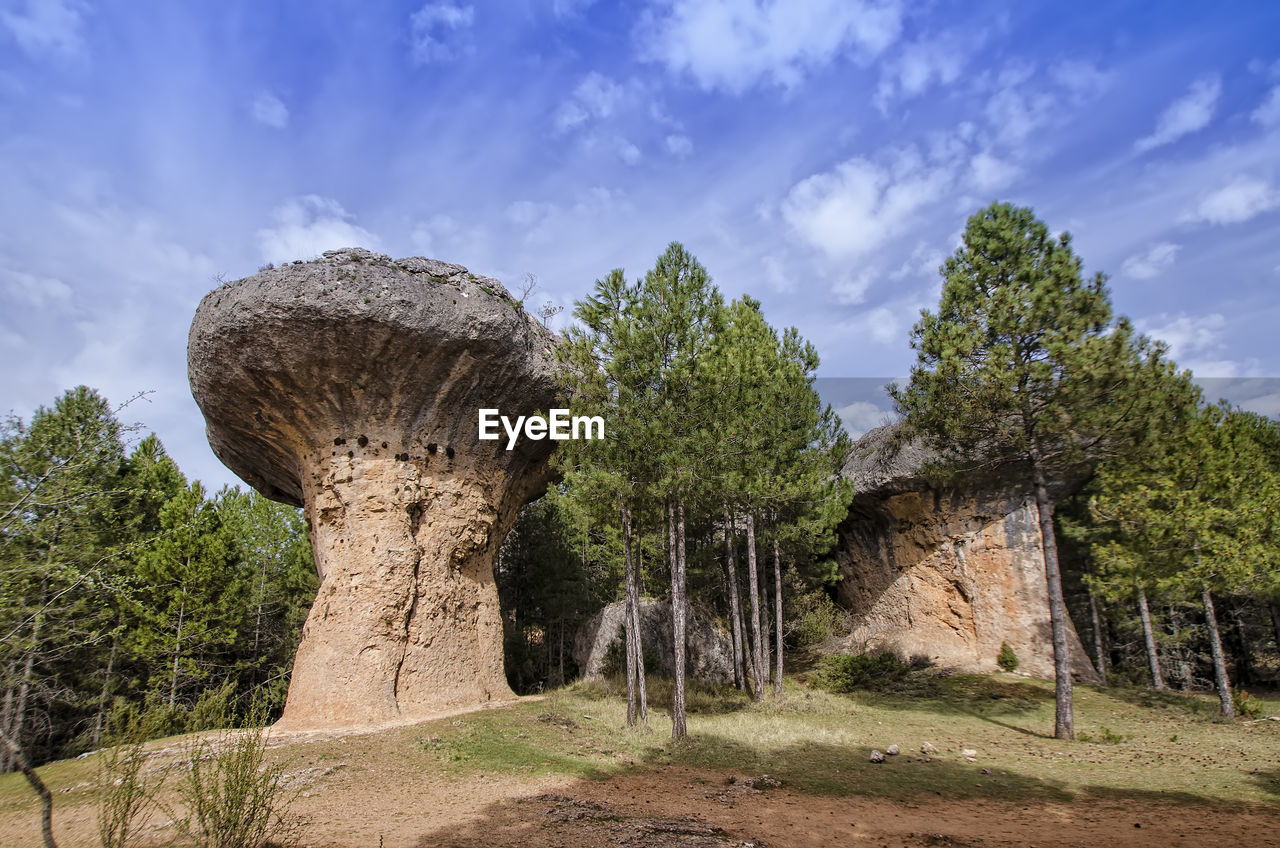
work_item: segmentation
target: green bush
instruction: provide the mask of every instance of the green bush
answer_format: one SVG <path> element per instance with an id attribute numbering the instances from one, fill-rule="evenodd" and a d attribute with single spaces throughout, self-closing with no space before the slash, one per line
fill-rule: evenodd
<path id="1" fill-rule="evenodd" d="M 799 596 L 792 603 L 792 611 L 795 616 L 790 635 L 790 641 L 796 647 L 808 647 L 819 644 L 834 636 L 848 632 L 849 626 L 848 613 L 837 605 L 823 590 L 819 589 Z"/>
<path id="2" fill-rule="evenodd" d="M 1249 719 L 1257 719 L 1262 717 L 1264 712 L 1264 702 L 1242 689 L 1237 689 L 1233 693 L 1236 710 L 1241 717 Z"/>
<path id="3" fill-rule="evenodd" d="M 996 661 L 999 668 L 1006 672 L 1013 672 L 1019 667 L 1019 661 L 1012 647 L 1006 642 L 1003 641 Z"/>
<path id="4" fill-rule="evenodd" d="M 284 779 L 284 763 L 266 763 L 267 733 L 265 726 L 267 712 L 264 702 L 258 701 L 250 710 L 249 727 L 243 730 L 225 729 L 213 737 L 201 738 L 189 743 L 186 754 L 188 769 L 182 776 L 176 791 L 187 813 L 178 821 L 181 829 L 199 848 L 263 848 L 293 844 L 298 837 L 299 823 L 289 815 L 288 808 L 300 790 L 287 788 Z"/>
<path id="5" fill-rule="evenodd" d="M 130 722 L 117 733 L 112 745 L 100 751 L 98 780 L 100 791 L 98 802 L 98 822 L 99 838 L 102 848 L 125 848 L 137 834 L 140 824 L 150 810 L 157 807 L 156 797 L 163 783 L 166 772 L 162 773 L 158 781 L 149 786 L 144 777 L 146 726 L 144 721 L 137 719 L 136 710 Z"/>
<path id="6" fill-rule="evenodd" d="M 913 671 L 912 667 L 889 650 L 868 654 L 837 654 L 824 658 L 815 677 L 819 686 L 835 693 L 847 693 L 859 690 L 882 691 L 894 691 L 907 681 Z"/>

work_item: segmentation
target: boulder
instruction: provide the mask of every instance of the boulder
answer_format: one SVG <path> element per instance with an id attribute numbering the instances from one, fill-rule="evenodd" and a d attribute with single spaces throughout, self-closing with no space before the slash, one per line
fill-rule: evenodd
<path id="1" fill-rule="evenodd" d="M 206 419 L 209 442 L 221 461 L 264 496 L 305 508 L 321 585 L 301 636 L 281 725 L 288 728 L 349 727 L 415 720 L 441 710 L 513 697 L 504 676 L 501 621 L 492 572 L 493 560 L 521 505 L 545 491 L 552 441 L 522 439 L 514 446 L 478 438 L 478 409 L 496 408 L 512 418 L 550 408 L 556 396 L 553 336 L 514 301 L 501 284 L 456 265 L 418 257 L 398 260 L 361 249 L 343 249 L 311 262 L 295 262 L 224 285 L 204 296 L 189 331 L 188 362 L 191 390 Z"/>
<path id="2" fill-rule="evenodd" d="M 723 627 L 695 608 L 691 608 L 687 621 L 687 674 L 694 680 L 711 683 L 733 682 L 733 658 L 731 636 Z M 574 657 L 583 679 L 599 679 L 610 647 L 616 643 L 623 645 L 621 634 L 625 616 L 625 601 L 619 601 L 608 605 L 579 628 L 574 641 Z M 643 654 L 656 660 L 656 674 L 673 678 L 675 667 L 672 628 L 672 609 L 669 601 L 641 598 L 639 614 Z"/>
<path id="3" fill-rule="evenodd" d="M 923 655 L 939 665 L 965 671 L 995 672 L 1002 642 L 1010 644 L 1020 661 L 1020 670 L 1042 677 L 1053 677 L 1053 655 L 1047 590 L 1037 510 L 1027 475 L 1015 470 L 941 481 L 928 468 L 936 455 L 914 442 L 899 443 L 892 425 L 871 430 L 857 442 L 843 473 L 856 486 L 849 516 L 840 527 L 837 554 L 842 580 L 837 590 L 840 601 L 854 616 L 853 632 L 829 647 L 859 651 L 889 649 L 905 657 Z M 1082 682 L 1098 682 L 1098 676 L 1068 620 L 1073 675 Z M 1057 497 L 1073 488 L 1070 481 L 1060 481 L 1051 488 Z"/>

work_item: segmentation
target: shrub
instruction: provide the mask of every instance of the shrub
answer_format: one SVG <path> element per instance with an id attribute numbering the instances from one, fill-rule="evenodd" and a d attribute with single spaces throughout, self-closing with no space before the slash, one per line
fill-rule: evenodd
<path id="1" fill-rule="evenodd" d="M 996 661 L 999 668 L 1006 672 L 1014 672 L 1020 663 L 1012 647 L 1006 642 L 1003 641 Z"/>
<path id="2" fill-rule="evenodd" d="M 1257 719 L 1262 717 L 1264 710 L 1264 705 L 1261 700 L 1242 689 L 1238 689 L 1233 693 L 1236 710 L 1241 717 L 1249 719 Z"/>
<path id="3" fill-rule="evenodd" d="M 911 667 L 889 650 L 876 653 L 864 654 L 836 654 L 824 659 L 816 676 L 816 682 L 824 688 L 837 693 L 847 693 L 859 690 L 886 691 L 896 690 L 912 673 Z"/>
<path id="4" fill-rule="evenodd" d="M 265 703 L 260 700 L 250 710 L 249 727 L 243 730 L 224 729 L 214 737 L 195 740 L 187 748 L 188 771 L 184 772 L 178 787 L 178 795 L 187 811 L 178 826 L 201 848 L 260 848 L 292 844 L 298 835 L 298 823 L 287 811 L 298 791 L 286 787 L 283 763 L 266 763 L 267 732 Z"/>
<path id="5" fill-rule="evenodd" d="M 847 612 L 841 608 L 823 590 L 816 590 L 797 597 L 792 604 L 795 617 L 790 634 L 790 640 L 794 646 L 803 648 L 819 644 L 836 635 L 847 632 L 849 628 L 849 617 Z"/>
<path id="6" fill-rule="evenodd" d="M 143 743 L 146 737 L 144 722 L 130 721 L 127 729 L 120 732 L 113 745 L 103 750 L 99 756 L 99 784 L 100 788 L 98 826 L 101 848 L 124 848 L 135 834 L 141 821 L 156 804 L 156 796 L 164 781 L 164 774 L 153 786 L 147 786 L 142 774 L 145 758 Z"/>

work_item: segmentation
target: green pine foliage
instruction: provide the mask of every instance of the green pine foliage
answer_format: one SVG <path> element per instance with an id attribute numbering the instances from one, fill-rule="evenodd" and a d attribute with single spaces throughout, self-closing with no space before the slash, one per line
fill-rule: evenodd
<path id="1" fill-rule="evenodd" d="M 726 619 L 731 616 L 723 570 L 724 535 L 737 536 L 737 527 L 725 525 L 726 512 L 748 513 L 761 529 L 756 547 L 768 546 L 786 557 L 788 577 L 801 574 L 812 583 L 830 575 L 830 569 L 815 567 L 834 544 L 834 526 L 845 516 L 851 494 L 838 476 L 849 446 L 834 412 L 822 404 L 812 386 L 818 363 L 817 351 L 793 329 L 778 334 L 764 319 L 758 302 L 746 297 L 727 305 L 704 267 L 681 244 L 673 243 L 643 278 L 630 285 L 620 269 L 598 281 L 591 295 L 578 303 L 563 351 L 562 379 L 575 414 L 600 415 L 607 421 L 605 441 L 566 442 L 556 458 L 564 472 L 565 505 L 574 513 L 574 524 L 611 529 L 622 538 L 613 555 L 623 560 L 616 572 L 625 572 L 630 550 L 636 581 L 673 599 L 676 632 L 690 602 Z M 673 735 L 683 735 L 682 680 L 676 679 Z"/>
<path id="2" fill-rule="evenodd" d="M 1019 667 L 1019 661 L 1013 648 L 1006 642 L 1002 642 L 1001 646 L 996 659 L 997 664 L 1000 669 L 1006 672 L 1013 672 Z"/>
<path id="3" fill-rule="evenodd" d="M 954 474 L 1000 470 L 1023 475 L 1037 503 L 1043 543 L 1057 682 L 1055 736 L 1068 740 L 1074 735 L 1067 619 L 1048 481 L 1085 477 L 1096 462 L 1131 451 L 1170 412 L 1169 398 L 1181 386 L 1161 347 L 1135 334 L 1127 319 L 1114 319 L 1103 275 L 1085 276 L 1067 233 L 1055 238 L 1031 210 L 997 203 L 970 217 L 959 249 L 944 263 L 942 296 L 937 313 L 925 311 L 912 331 L 912 346 L 919 354 L 907 384 L 890 389 L 910 431 L 938 451 Z"/>
<path id="4" fill-rule="evenodd" d="M 151 733 L 179 732 L 236 720 L 256 692 L 277 710 L 283 702 L 297 637 L 317 586 L 306 526 L 296 510 L 230 489 L 211 498 L 198 483 L 189 483 L 153 434 L 136 440 L 136 427 L 121 425 L 117 410 L 91 388 L 77 387 L 34 413 L 29 422 L 10 418 L 0 429 L 0 705 L 0 730 L 20 742 L 34 763 L 102 746 L 113 718 L 149 711 Z M 0 752 L 0 771 L 13 767 L 13 757 Z"/>

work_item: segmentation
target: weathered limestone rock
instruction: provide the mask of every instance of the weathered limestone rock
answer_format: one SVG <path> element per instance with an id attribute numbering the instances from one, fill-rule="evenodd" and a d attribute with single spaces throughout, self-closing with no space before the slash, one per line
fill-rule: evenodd
<path id="1" fill-rule="evenodd" d="M 504 441 L 478 440 L 478 408 L 496 408 L 513 417 L 547 409 L 555 402 L 553 340 L 549 332 L 517 306 L 500 283 L 446 263 L 419 258 L 395 260 L 357 248 L 327 252 L 320 260 L 281 266 L 223 286 L 203 298 L 190 330 L 188 360 L 192 391 L 205 416 L 210 445 L 226 465 L 268 498 L 305 507 L 321 584 L 298 649 L 282 725 L 289 728 L 342 727 L 412 720 L 442 709 L 511 697 L 503 670 L 502 629 L 491 564 L 521 505 L 545 490 L 552 442 L 523 439 L 509 452 Z"/>
<path id="2" fill-rule="evenodd" d="M 691 608 L 687 623 L 687 671 L 690 677 L 703 682 L 716 683 L 732 682 L 733 677 L 733 659 L 731 638 L 728 632 L 696 609 Z M 574 641 L 574 658 L 584 679 L 600 678 L 606 655 L 613 644 L 620 641 L 619 634 L 624 622 L 625 602 L 619 601 L 608 605 L 580 627 Z M 675 669 L 672 624 L 672 610 L 670 602 L 641 598 L 639 613 L 643 653 L 657 657 L 657 674 L 673 678 Z"/>
<path id="3" fill-rule="evenodd" d="M 1053 677 L 1053 656 L 1048 599 L 1036 505 L 1028 485 L 1012 477 L 968 480 L 962 485 L 939 486 L 926 481 L 921 468 L 935 457 L 916 444 L 893 445 L 891 427 L 881 427 L 860 438 L 843 473 L 854 482 L 856 494 L 848 518 L 840 527 L 837 553 L 843 578 L 838 590 L 841 602 L 853 613 L 856 625 L 842 646 L 854 650 L 891 649 L 904 656 L 925 655 L 940 665 L 971 671 L 994 671 L 1002 642 L 1008 642 L 1020 660 L 1019 669 L 1041 677 Z M 1081 682 L 1097 682 L 1097 676 L 1072 625 L 1068 622 L 1073 674 Z"/>

